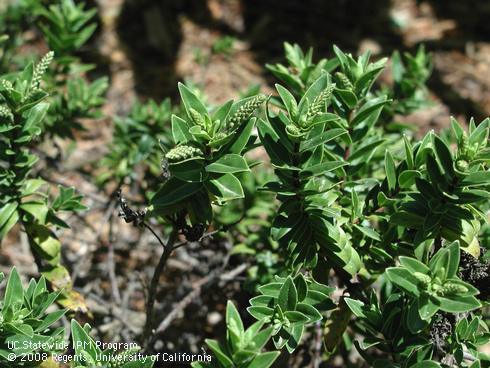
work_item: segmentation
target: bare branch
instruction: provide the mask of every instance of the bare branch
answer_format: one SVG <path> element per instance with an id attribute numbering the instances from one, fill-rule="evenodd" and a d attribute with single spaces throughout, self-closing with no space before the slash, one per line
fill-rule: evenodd
<path id="1" fill-rule="evenodd" d="M 181 312 L 186 309 L 189 304 L 200 295 L 203 287 L 213 284 L 219 281 L 227 281 L 232 280 L 247 269 L 248 264 L 242 264 L 225 273 L 222 273 L 222 266 L 208 275 L 202 278 L 195 283 L 191 292 L 188 293 L 184 298 L 174 305 L 171 311 L 158 326 L 154 332 L 153 338 L 150 343 L 154 341 L 157 334 L 164 332 Z"/>

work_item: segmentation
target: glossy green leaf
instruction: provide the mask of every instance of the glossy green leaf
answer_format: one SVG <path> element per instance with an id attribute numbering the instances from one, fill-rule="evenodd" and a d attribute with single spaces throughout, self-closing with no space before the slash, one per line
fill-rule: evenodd
<path id="1" fill-rule="evenodd" d="M 298 301 L 299 302 L 303 301 L 307 294 L 308 288 L 308 286 L 304 277 L 302 273 L 299 273 L 294 279 L 293 281 L 297 291 L 297 295 Z"/>
<path id="2" fill-rule="evenodd" d="M 271 352 L 266 352 L 258 354 L 246 367 L 249 368 L 267 368 L 271 366 L 281 353 L 277 351 L 273 351 Z"/>
<path id="3" fill-rule="evenodd" d="M 308 323 L 311 323 L 316 322 L 322 319 L 322 314 L 314 307 L 308 304 L 304 303 L 298 303 L 296 307 L 296 310 L 304 315 L 308 318 Z"/>
<path id="4" fill-rule="evenodd" d="M 3 310 L 5 310 L 16 303 L 22 303 L 24 296 L 24 292 L 21 280 L 16 268 L 17 267 L 13 267 L 10 273 L 6 286 L 3 304 Z"/>
<path id="5" fill-rule="evenodd" d="M 434 135 L 434 146 L 437 157 L 442 166 L 447 177 L 452 178 L 454 177 L 453 157 L 448 147 L 438 136 Z"/>
<path id="6" fill-rule="evenodd" d="M 440 305 L 434 297 L 424 294 L 418 299 L 417 304 L 418 314 L 422 320 L 429 321 L 432 317 L 439 309 Z M 422 326 L 423 329 L 426 326 Z"/>
<path id="7" fill-rule="evenodd" d="M 278 84 L 275 85 L 275 86 L 281 98 L 283 103 L 287 110 L 290 116 L 292 116 L 292 112 L 297 111 L 298 109 L 297 103 L 294 97 L 287 89 L 282 86 Z"/>
<path id="8" fill-rule="evenodd" d="M 226 154 L 220 158 L 216 161 L 206 166 L 206 171 L 210 172 L 219 173 L 234 173 L 246 171 L 250 170 L 246 161 L 242 156 L 235 154 Z"/>
<path id="9" fill-rule="evenodd" d="M 74 349 L 76 354 L 79 355 L 84 351 L 93 359 L 97 362 L 97 357 L 100 356 L 101 352 L 100 348 L 96 344 L 95 342 L 88 334 L 80 325 L 75 319 L 72 319 L 71 324 L 71 333 L 73 344 Z"/>
<path id="10" fill-rule="evenodd" d="M 440 304 L 439 308 L 444 311 L 451 313 L 460 313 L 469 312 L 476 309 L 481 308 L 482 306 L 479 300 L 473 296 L 459 296 L 455 295 L 450 297 L 444 297 L 436 296 Z"/>
<path id="11" fill-rule="evenodd" d="M 162 207 L 166 207 L 179 202 L 189 197 L 193 194 L 199 191 L 202 187 L 202 183 L 194 182 L 186 182 L 176 179 L 172 178 L 161 187 L 154 195 L 151 200 L 152 205 L 156 208 Z"/>
<path id="12" fill-rule="evenodd" d="M 199 99 L 188 87 L 181 83 L 178 83 L 178 87 L 181 97 L 183 103 L 190 117 L 189 109 L 194 109 L 203 116 L 207 116 L 207 109 Z"/>
<path id="13" fill-rule="evenodd" d="M 310 177 L 322 175 L 348 165 L 348 162 L 340 161 L 328 161 L 322 163 L 307 167 L 300 172 L 300 176 L 303 178 L 310 178 Z"/>
<path id="14" fill-rule="evenodd" d="M 0 210 L 0 239 L 2 239 L 18 221 L 19 217 L 17 210 L 17 202 L 9 202 L 11 203 L 4 204 Z"/>
<path id="15" fill-rule="evenodd" d="M 64 315 L 66 314 L 66 310 L 57 310 L 46 315 L 43 319 L 41 324 L 40 325 L 36 327 L 35 332 L 42 332 L 57 321 Z"/>
<path id="16" fill-rule="evenodd" d="M 473 172 L 468 175 L 463 179 L 462 184 L 468 186 L 477 186 L 488 185 L 490 182 L 490 171 L 475 171 L 477 172 Z"/>
<path id="17" fill-rule="evenodd" d="M 236 154 L 241 154 L 247 146 L 253 129 L 255 125 L 256 120 L 255 116 L 246 123 L 241 125 L 237 130 L 232 133 L 232 137 L 220 151 L 221 152 L 226 152 Z"/>
<path id="18" fill-rule="evenodd" d="M 293 326 L 288 341 L 287 339 L 286 348 L 287 350 L 290 354 L 294 352 L 294 351 L 299 345 L 300 344 L 304 329 L 304 326 L 300 324 Z"/>
<path id="19" fill-rule="evenodd" d="M 207 345 L 211 350 L 221 365 L 226 368 L 230 368 L 234 367 L 233 361 L 230 359 L 224 350 L 217 341 L 209 339 L 206 339 L 205 341 Z"/>
<path id="20" fill-rule="evenodd" d="M 189 128 L 190 128 L 186 121 L 179 117 L 175 115 L 172 115 L 171 121 L 172 127 L 172 133 L 175 144 L 186 143 L 192 140 L 192 136 L 189 132 Z"/>
<path id="21" fill-rule="evenodd" d="M 25 202 L 20 205 L 20 209 L 30 214 L 36 218 L 40 223 L 44 224 L 46 221 L 46 219 L 49 209 L 45 203 L 41 202 L 29 201 L 31 202 Z"/>
<path id="22" fill-rule="evenodd" d="M 411 144 L 408 139 L 406 135 L 404 134 L 403 136 L 405 152 L 405 156 L 407 164 L 407 166 L 409 170 L 413 170 L 414 168 L 413 149 Z"/>
<path id="23" fill-rule="evenodd" d="M 404 291 L 411 295 L 415 296 L 419 296 L 419 291 L 417 286 L 419 281 L 413 276 L 411 272 L 403 268 L 397 267 L 391 267 L 386 269 L 386 275 L 391 282 L 392 282 Z"/>
<path id="24" fill-rule="evenodd" d="M 371 99 L 362 106 L 351 121 L 351 126 L 356 127 L 361 124 L 365 124 L 369 126 L 372 126 L 379 116 L 384 105 L 387 103 L 386 96 L 382 96 Z"/>
<path id="25" fill-rule="evenodd" d="M 398 182 L 401 188 L 406 189 L 410 188 L 411 187 L 415 184 L 415 179 L 421 177 L 421 173 L 419 171 L 413 170 L 406 170 L 401 172 L 398 178 Z"/>
<path id="26" fill-rule="evenodd" d="M 323 132 L 320 136 L 312 138 L 308 140 L 301 142 L 300 147 L 300 152 L 311 150 L 322 144 L 326 143 L 334 139 L 347 133 L 347 131 L 343 129 L 339 128 L 334 128 Z"/>
<path id="27" fill-rule="evenodd" d="M 290 154 L 285 144 L 278 134 L 277 134 L 269 123 L 261 119 L 257 124 L 260 140 L 272 162 L 275 164 L 281 165 L 290 161 Z"/>
<path id="28" fill-rule="evenodd" d="M 262 294 L 273 297 L 278 297 L 281 288 L 283 284 L 279 282 L 274 282 L 261 286 L 258 289 Z"/>
<path id="29" fill-rule="evenodd" d="M 396 188 L 396 182 L 397 184 L 396 175 L 396 169 L 395 164 L 393 158 L 391 154 L 387 149 L 385 152 L 385 169 L 389 190 L 392 191 Z"/>
<path id="30" fill-rule="evenodd" d="M 360 318 L 366 318 L 366 316 L 363 310 L 365 304 L 361 301 L 346 297 L 344 300 L 349 308 L 355 316 L 359 317 Z"/>
<path id="31" fill-rule="evenodd" d="M 428 274 L 430 271 L 429 267 L 428 267 L 424 264 L 418 260 L 414 258 L 404 256 L 400 256 L 399 259 L 400 264 L 404 267 L 408 269 L 412 272 L 419 272 L 423 274 Z"/>
<path id="32" fill-rule="evenodd" d="M 49 104 L 45 103 L 39 103 L 32 108 L 29 112 L 28 116 L 23 127 L 23 131 L 28 132 L 32 134 L 38 135 L 41 131 L 40 125 L 42 124 L 44 117 L 45 117 L 49 107 Z"/>
<path id="33" fill-rule="evenodd" d="M 239 180 L 232 174 L 224 174 L 215 179 L 211 179 L 205 183 L 206 188 L 217 197 L 222 201 L 227 201 L 242 198 L 244 197 L 243 189 Z"/>
<path id="34" fill-rule="evenodd" d="M 274 309 L 268 307 L 260 306 L 252 306 L 247 308 L 248 313 L 258 320 L 267 319 L 271 318 L 274 313 Z"/>
<path id="35" fill-rule="evenodd" d="M 353 226 L 358 230 L 364 235 L 376 241 L 381 241 L 380 235 L 374 229 L 367 227 L 354 224 Z"/>
<path id="36" fill-rule="evenodd" d="M 356 96 L 352 91 L 344 89 L 336 88 L 334 94 L 338 96 L 341 101 L 350 109 L 354 109 L 358 102 L 358 100 Z"/>
<path id="37" fill-rule="evenodd" d="M 252 339 L 255 349 L 259 350 L 263 348 L 269 340 L 272 335 L 273 331 L 273 327 L 269 327 L 259 332 L 254 332 L 256 333 L 251 334 L 250 338 Z M 263 325 L 263 321 L 258 321 L 248 329 L 247 332 L 254 326 L 257 326 L 257 331 L 259 330 L 258 326 L 262 326 Z"/>
<path id="38" fill-rule="evenodd" d="M 236 335 L 241 336 L 244 332 L 244 327 L 237 309 L 231 301 L 228 301 L 227 305 L 226 316 L 226 320 L 227 328 L 235 333 Z"/>
<path id="39" fill-rule="evenodd" d="M 288 277 L 282 286 L 279 292 L 278 299 L 278 303 L 280 307 L 281 307 L 283 311 L 294 311 L 296 307 L 298 300 L 297 295 L 297 291 L 293 281 L 291 277 Z"/>
<path id="40" fill-rule="evenodd" d="M 177 163 L 173 163 L 169 165 L 169 169 L 173 176 L 176 178 L 186 182 L 195 182 L 199 183 L 205 181 L 208 175 L 207 174 L 204 165 L 204 159 L 200 158 L 192 158 Z"/>
<path id="41" fill-rule="evenodd" d="M 459 265 L 460 257 L 460 250 L 458 242 L 454 242 L 449 245 L 442 248 L 433 256 L 430 262 L 430 269 L 433 274 L 442 275 L 442 280 L 455 277 L 457 273 Z"/>

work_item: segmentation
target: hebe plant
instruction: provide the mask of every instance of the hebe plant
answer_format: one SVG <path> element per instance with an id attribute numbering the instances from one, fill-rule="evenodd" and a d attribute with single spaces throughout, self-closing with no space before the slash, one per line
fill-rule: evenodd
<path id="1" fill-rule="evenodd" d="M 66 65 L 77 60 L 74 54 L 85 44 L 95 31 L 96 27 L 96 23 L 89 23 L 96 14 L 96 9 L 85 10 L 85 3 L 76 4 L 73 0 L 63 0 L 55 4 L 46 7 L 42 6 L 40 2 L 36 12 L 39 17 L 38 23 L 48 45 L 59 57 L 58 62 L 63 65 Z"/>
<path id="2" fill-rule="evenodd" d="M 100 108 L 105 101 L 104 94 L 108 87 L 108 77 L 101 77 L 89 83 L 84 75 L 95 67 L 93 65 L 81 63 L 77 54 L 96 30 L 97 25 L 92 21 L 96 13 L 96 8 L 86 10 L 83 2 L 77 4 L 72 0 L 64 0 L 48 6 L 38 3 L 34 8 L 38 25 L 50 50 L 53 50 L 57 57 L 53 73 L 50 77 L 49 82 L 54 92 L 51 105 L 46 118 L 46 133 L 52 136 L 73 137 L 73 130 L 83 130 L 80 119 L 101 117 Z"/>
<path id="3" fill-rule="evenodd" d="M 183 84 L 178 84 L 185 112 L 185 116 L 172 115 L 171 119 L 173 140 L 176 146 L 165 152 L 163 166 L 164 170 L 163 183 L 153 195 L 150 207 L 143 211 L 135 211 L 130 208 L 124 198 L 121 198 L 121 216 L 128 222 L 149 228 L 156 235 L 146 222 L 152 216 L 171 226 L 171 232 L 165 245 L 158 237 L 164 249 L 152 279 L 148 296 L 145 328 L 142 342 L 147 343 L 153 326 L 153 307 L 155 300 L 159 277 L 174 249 L 178 235 L 183 234 L 188 241 L 199 241 L 213 221 L 213 205 L 223 205 L 232 200 L 244 197 L 244 191 L 236 174 L 249 171 L 249 166 L 243 155 L 252 145 L 254 139 L 250 139 L 255 120 L 253 113 L 264 103 L 266 96 L 258 95 L 236 101 L 230 101 L 210 111 L 193 91 Z"/>
<path id="4" fill-rule="evenodd" d="M 421 48 L 415 56 L 393 54 L 393 85 L 380 85 L 377 81 L 388 60 L 372 61 L 368 52 L 356 58 L 334 46 L 333 57 L 314 63 L 312 49 L 305 53 L 296 45 L 285 44 L 288 66 L 279 64 L 267 66 L 281 82 L 274 87 L 277 93 L 269 98 L 260 94 L 212 107 L 188 86 L 178 84 L 183 106 L 174 116 L 168 103 L 137 106 L 127 119 L 119 120 L 112 150 L 102 165 L 108 166 L 109 176 L 121 183 L 141 161 L 153 172 L 146 193 L 151 204 L 144 210 L 134 211 L 121 196 L 120 203 L 124 220 L 150 229 L 164 247 L 148 291 L 146 325 L 141 340 L 145 345 L 152 341 L 154 309 L 159 279 L 172 252 L 179 246 L 179 234 L 190 242 L 201 241 L 209 229 L 222 230 L 221 225 L 235 226 L 235 233 L 249 234 L 253 229 L 241 226 L 257 219 L 273 262 L 274 268 L 261 267 L 256 294 L 250 299 L 247 318 L 230 301 L 227 307 L 225 339 L 206 341 L 215 358 L 209 365 L 197 363 L 193 366 L 262 368 L 271 366 L 281 355 L 293 354 L 311 339 L 313 326 L 325 347 L 322 359 L 327 361 L 333 354 L 354 344 L 366 363 L 375 367 L 480 367 L 488 363 L 488 357 L 477 349 L 490 339 L 482 311 L 489 274 L 481 246 L 488 246 L 481 233 L 488 228 L 489 194 L 489 118 L 466 129 L 453 119 L 451 132 L 439 135 L 431 131 L 418 141 L 405 126 L 395 123 L 396 114 L 407 114 L 423 106 L 426 95 L 425 83 L 431 70 L 430 57 Z M 60 244 L 55 235 L 55 227 L 66 227 L 57 212 L 84 209 L 73 189 L 59 188 L 57 197 L 40 189 L 46 184 L 32 173 L 37 157 L 33 152 L 34 140 L 46 132 L 64 132 L 57 123 L 91 115 L 103 101 L 104 81 L 87 84 L 79 73 L 89 69 L 86 65 L 71 66 L 77 59 L 75 54 L 96 29 L 90 22 L 94 14 L 69 0 L 65 0 L 46 9 L 39 3 L 34 5 L 42 33 L 60 58 L 47 86 L 55 89 L 50 108 L 40 84 L 54 55 L 49 53 L 36 66 L 29 64 L 23 71 L 6 74 L 0 80 L 0 192 L 0 237 L 4 237 L 17 223 L 26 233 L 41 271 L 58 292 L 47 293 L 44 278 L 24 290 L 13 270 L 2 306 L 2 341 L 60 332 L 47 328 L 65 313 L 61 311 L 43 316 L 51 302 L 69 299 L 70 287 L 66 270 L 60 263 Z M 96 366 L 98 357 L 110 354 L 94 347 L 88 329 L 72 321 L 72 339 L 86 343 L 87 348 L 74 351 L 87 359 L 80 366 Z M 245 180 L 251 169 L 264 170 L 245 156 L 248 151 L 261 146 L 274 173 L 262 187 L 256 187 L 262 180 Z M 236 208 L 237 200 L 244 200 L 243 215 L 235 224 L 223 220 L 227 212 Z M 169 236 L 165 244 L 149 225 L 152 219 L 165 224 Z M 242 249 L 255 256 L 259 265 L 263 249 L 249 240 Z M 116 357 L 105 366 L 147 366 L 125 363 Z M 32 319 L 23 319 L 39 303 L 45 307 Z M 333 298 L 334 286 L 343 289 L 341 297 Z M 162 157 L 163 176 L 155 175 Z M 172 139 L 164 128 L 170 118 Z M 246 329 L 243 321 L 258 320 Z M 156 156 L 157 141 L 164 152 Z M 264 219 L 255 211 L 265 207 Z M 268 193 L 253 196 L 257 189 Z"/>
<path id="5" fill-rule="evenodd" d="M 101 116 L 99 109 L 104 101 L 103 96 L 108 86 L 108 81 L 106 77 L 102 77 L 91 82 L 86 79 L 87 73 L 93 69 L 93 65 L 82 63 L 78 55 L 81 49 L 93 34 L 97 25 L 92 21 L 97 9 L 86 10 L 84 2 L 76 4 L 73 0 L 65 0 L 49 5 L 40 0 L 23 0 L 18 2 L 8 3 L 4 14 L 0 16 L 0 35 L 3 40 L 0 44 L 0 53 L 1 57 L 0 72 L 17 71 L 18 65 L 24 66 L 27 62 L 24 55 L 17 53 L 15 48 L 21 45 L 22 41 L 20 36 L 23 31 L 29 29 L 39 30 L 48 49 L 54 51 L 56 58 L 52 72 L 48 72 L 45 77 L 45 81 L 51 92 L 51 104 L 44 122 L 45 128 L 42 135 L 65 137 L 73 138 L 73 130 L 79 130 L 83 129 L 79 119 L 88 118 L 97 118 Z"/>
<path id="6" fill-rule="evenodd" d="M 38 362 L 45 360 L 54 352 L 59 352 L 64 336 L 64 329 L 60 327 L 56 328 L 52 326 L 65 314 L 66 310 L 62 309 L 47 312 L 47 310 L 59 297 L 60 292 L 48 292 L 45 278 L 41 277 L 39 281 L 31 280 L 27 288 L 23 287 L 20 277 L 15 267 L 10 272 L 3 298 L 0 302 L 0 366 L 7 366 L 11 367 L 26 366 L 21 361 L 22 354 L 30 354 L 37 352 L 39 357 Z M 48 350 L 37 351 L 32 348 L 35 344 L 46 346 Z M 9 354 L 16 354 L 17 359 L 12 359 Z M 0 272 L 0 283 L 5 276 Z"/>
<path id="7" fill-rule="evenodd" d="M 3 296 L 0 300 L 0 367 L 10 367 L 59 366 L 59 359 L 69 353 L 65 347 L 72 346 L 75 355 L 67 360 L 72 368 L 91 367 L 122 368 L 150 368 L 155 364 L 150 356 L 137 355 L 140 349 L 136 347 L 120 351 L 110 348 L 102 350 L 93 338 L 89 335 L 91 328 L 87 323 L 83 328 L 74 318 L 71 322 L 71 345 L 65 343 L 66 332 L 64 327 L 60 325 L 59 321 L 66 313 L 67 309 L 53 309 L 54 304 L 60 296 L 61 291 L 53 292 L 48 291 L 45 277 L 41 277 L 38 281 L 31 279 L 27 288 L 23 287 L 19 274 L 14 266 L 10 273 Z M 0 284 L 5 276 L 0 272 Z M 55 353 L 57 360 L 52 360 Z"/>
<path id="8" fill-rule="evenodd" d="M 264 285 L 259 288 L 260 295 L 253 298 L 250 301 L 251 306 L 247 309 L 250 314 L 258 320 L 271 325 L 273 329 L 272 333 L 274 345 L 278 350 L 285 346 L 289 353 L 294 351 L 300 342 L 304 331 L 305 327 L 321 320 L 322 316 L 321 311 L 325 311 L 335 307 L 328 296 L 334 289 L 318 283 L 311 278 L 307 279 L 300 273 L 293 278 L 289 276 L 286 278 L 277 277 L 274 282 Z"/>
<path id="9" fill-rule="evenodd" d="M 63 295 L 68 304 L 72 303 L 70 279 L 68 272 L 61 264 L 61 245 L 54 232 L 56 227 L 67 228 L 68 226 L 57 214 L 62 211 L 77 211 L 86 208 L 80 203 L 81 198 L 73 188 L 59 187 L 59 193 L 54 199 L 42 188 L 46 186 L 45 180 L 30 176 L 39 157 L 32 150 L 33 141 L 44 131 L 44 120 L 50 104 L 45 101 L 49 94 L 41 88 L 42 79 L 53 57 L 51 51 L 37 64 L 30 63 L 22 72 L 14 73 L 0 77 L 0 190 L 2 194 L 0 213 L 0 241 L 18 223 L 26 234 L 40 270 L 56 289 L 64 289 Z"/>
<path id="10" fill-rule="evenodd" d="M 375 81 L 384 68 L 385 60 L 370 63 L 368 53 L 356 59 L 334 47 L 335 59 L 313 64 L 311 52 L 305 54 L 296 46 L 286 45 L 288 60 L 293 67 L 268 66 L 286 85 L 276 85 L 278 97 L 257 124 L 260 139 L 275 169 L 276 179 L 265 185 L 264 189 L 275 193 L 280 205 L 271 228 L 271 233 L 290 268 L 291 275 L 258 288 L 260 295 L 250 300 L 249 314 L 273 328 L 271 336 L 277 350 L 285 346 L 291 354 L 300 344 L 303 331 L 315 321 L 325 320 L 324 341 L 327 357 L 351 339 L 366 362 L 375 367 L 437 367 L 448 365 L 479 367 L 487 358 L 477 347 L 489 342 L 488 329 L 480 316 L 482 304 L 480 291 L 473 285 L 488 279 L 487 266 L 478 269 L 478 276 L 469 279 L 468 265 L 479 264 L 480 250 L 478 238 L 481 225 L 487 223 L 489 176 L 489 119 L 477 125 L 472 121 L 467 131 L 453 119 L 452 126 L 455 149 L 433 132 L 429 132 L 419 142 L 403 134 L 403 125 L 393 132 L 385 120 L 395 113 L 407 113 L 421 106 L 420 99 L 431 65 L 422 48 L 415 57 L 405 55 L 406 70 L 395 54 L 395 86 L 375 87 Z M 334 270 L 336 283 L 351 296 L 342 297 L 335 307 L 328 295 L 333 290 L 319 284 L 312 277 L 329 281 L 329 270 Z M 232 351 L 212 346 L 216 356 L 229 355 Z M 218 359 L 220 367 L 238 366 L 232 360 Z M 324 310 L 314 304 L 326 303 Z M 316 298 L 308 298 L 311 289 Z M 362 343 L 357 340 L 358 334 L 363 336 Z M 473 261 L 459 262 L 462 257 Z M 403 97 L 401 102 L 390 100 Z M 330 314 L 324 312 L 334 308 Z"/>
<path id="11" fill-rule="evenodd" d="M 176 115 L 172 115 L 172 130 L 173 138 L 177 146 L 166 152 L 165 157 L 170 175 L 169 179 L 155 194 L 151 201 L 152 213 L 161 216 L 173 215 L 180 212 L 188 216 L 192 224 L 210 224 L 213 218 L 212 207 L 213 202 L 221 204 L 244 196 L 243 189 L 235 174 L 250 170 L 242 154 L 247 150 L 250 137 L 255 120 L 252 116 L 254 112 L 266 100 L 265 96 L 259 95 L 235 102 L 230 101 L 219 107 L 211 114 L 195 94 L 184 85 L 180 83 L 179 88 L 187 116 L 183 118 Z"/>
<path id="12" fill-rule="evenodd" d="M 91 329 L 90 325 L 86 324 L 82 327 L 75 319 L 71 319 L 71 332 L 72 346 L 76 357 L 71 364 L 72 368 L 90 368 L 94 367 L 117 368 L 151 368 L 154 364 L 154 360 L 149 356 L 144 356 L 139 353 L 140 349 L 138 346 L 129 348 L 115 353 L 113 348 L 102 349 L 89 334 Z"/>
<path id="13" fill-rule="evenodd" d="M 228 302 L 226 312 L 227 337 L 225 342 L 221 343 L 215 340 L 207 339 L 206 343 L 215 355 L 217 363 L 196 363 L 192 365 L 199 368 L 221 366 L 251 368 L 267 368 L 273 363 L 279 354 L 278 351 L 261 352 L 274 332 L 272 327 L 262 328 L 265 321 L 258 321 L 245 330 L 239 313 L 233 303 Z"/>
<path id="14" fill-rule="evenodd" d="M 122 184 L 125 179 L 128 184 L 138 183 L 141 187 L 147 181 L 149 186 L 160 180 L 162 173 L 162 163 L 158 155 L 161 151 L 160 147 L 170 149 L 173 144 L 170 122 L 173 110 L 169 98 L 158 104 L 153 100 L 144 103 L 136 102 L 127 116 L 114 118 L 114 127 L 113 138 L 108 152 L 100 164 L 102 171 L 98 178 L 99 183 L 105 183 L 112 180 Z M 143 170 L 144 175 L 137 175 Z"/>

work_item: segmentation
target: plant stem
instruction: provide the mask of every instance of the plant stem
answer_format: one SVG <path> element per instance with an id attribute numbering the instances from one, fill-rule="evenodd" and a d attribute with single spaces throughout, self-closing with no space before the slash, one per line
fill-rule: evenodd
<path id="1" fill-rule="evenodd" d="M 156 233 L 148 224 L 144 223 L 144 226 L 149 229 L 163 247 L 163 251 L 158 264 L 154 272 L 150 285 L 148 293 L 148 298 L 146 308 L 146 320 L 142 340 L 144 345 L 146 346 L 152 334 L 153 322 L 153 311 L 156 298 L 158 285 L 160 277 L 164 270 L 168 260 L 174 248 L 175 241 L 179 230 L 174 226 L 165 245 Z"/>

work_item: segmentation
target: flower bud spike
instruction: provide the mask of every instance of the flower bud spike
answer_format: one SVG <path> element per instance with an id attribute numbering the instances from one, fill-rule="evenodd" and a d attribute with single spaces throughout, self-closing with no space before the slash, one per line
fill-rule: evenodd
<path id="1" fill-rule="evenodd" d="M 229 132 L 234 130 L 241 125 L 241 124 L 249 119 L 257 108 L 266 100 L 266 96 L 261 94 L 254 97 L 238 108 L 237 110 L 231 117 L 228 121 L 226 129 Z"/>
<path id="2" fill-rule="evenodd" d="M 416 272 L 413 274 L 424 288 L 425 288 L 430 284 L 432 280 L 430 276 L 422 273 L 420 272 Z"/>
<path id="3" fill-rule="evenodd" d="M 344 88 L 352 91 L 354 88 L 353 84 L 351 82 L 347 76 L 344 73 L 338 72 L 337 71 L 336 76 L 340 81 L 342 84 Z"/>
<path id="4" fill-rule="evenodd" d="M 2 87 L 6 90 L 9 91 L 13 89 L 13 86 L 11 82 L 7 80 L 3 79 L 2 79 L 0 83 L 1 83 Z"/>
<path id="5" fill-rule="evenodd" d="M 438 290 L 438 294 L 441 296 L 453 295 L 458 294 L 463 294 L 469 291 L 468 290 L 464 285 L 462 285 L 451 282 L 446 282 L 441 289 Z"/>
<path id="6" fill-rule="evenodd" d="M 189 112 L 191 118 L 195 125 L 199 126 L 205 129 L 206 128 L 206 124 L 204 119 L 200 113 L 194 109 L 190 107 Z"/>
<path id="7" fill-rule="evenodd" d="M 309 107 L 307 112 L 307 116 L 306 120 L 309 122 L 316 116 L 321 113 L 322 113 L 326 105 L 329 101 L 332 95 L 335 86 L 334 84 L 330 84 L 314 99 L 312 103 Z"/>
<path id="8" fill-rule="evenodd" d="M 30 87 L 31 90 L 35 90 L 39 89 L 40 83 L 43 76 L 47 70 L 54 57 L 54 52 L 50 51 L 44 56 L 36 66 L 34 70 L 33 75 L 31 82 Z"/>
<path id="9" fill-rule="evenodd" d="M 2 118 L 6 118 L 10 121 L 13 121 L 13 115 L 9 108 L 5 106 L 0 106 L 0 119 Z"/>
<path id="10" fill-rule="evenodd" d="M 198 148 L 188 145 L 180 145 L 170 150 L 165 156 L 169 163 L 174 163 L 186 160 L 191 158 L 203 156 L 203 152 Z"/>

